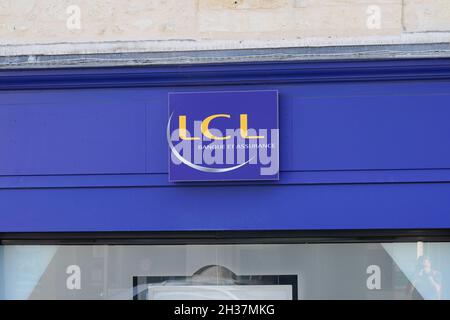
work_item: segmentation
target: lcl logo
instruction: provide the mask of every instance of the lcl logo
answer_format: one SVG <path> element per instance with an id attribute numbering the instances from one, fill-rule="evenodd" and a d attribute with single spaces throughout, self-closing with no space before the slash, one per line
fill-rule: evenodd
<path id="1" fill-rule="evenodd" d="M 215 181 L 238 180 L 278 180 L 279 176 L 278 127 L 278 92 L 274 90 L 262 90 L 260 91 L 184 92 L 169 93 L 168 106 L 168 119 L 166 127 L 166 138 L 170 152 L 169 159 L 169 180 L 174 182 L 183 181 Z"/>
<path id="2" fill-rule="evenodd" d="M 227 140 L 233 138 L 229 135 L 227 135 L 222 137 L 216 136 L 210 132 L 209 128 L 211 121 L 217 118 L 231 118 L 231 114 L 214 114 L 207 117 L 202 121 L 200 126 L 201 132 L 204 136 L 212 140 Z M 248 114 L 240 114 L 240 136 L 244 139 L 264 139 L 264 136 L 256 135 L 248 135 Z M 179 115 L 179 136 L 181 140 L 200 140 L 200 137 L 188 137 L 186 128 L 187 116 L 185 115 Z"/>

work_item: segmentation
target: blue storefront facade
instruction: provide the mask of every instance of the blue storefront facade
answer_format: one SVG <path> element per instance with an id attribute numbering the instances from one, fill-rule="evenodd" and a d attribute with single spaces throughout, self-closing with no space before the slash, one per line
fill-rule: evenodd
<path id="1" fill-rule="evenodd" d="M 0 72 L 0 214 L 2 283 L 1 298 L 162 298 L 168 291 L 161 283 L 171 280 L 184 281 L 182 286 L 172 284 L 169 299 L 191 293 L 186 288 L 206 265 L 214 275 L 232 273 L 233 286 L 246 285 L 248 292 L 242 297 L 302 299 L 317 298 L 406 298 L 439 299 L 449 298 L 450 280 L 445 270 L 450 264 L 449 228 L 450 224 L 450 59 L 275 62 L 134 67 L 9 70 Z M 274 179 L 221 179 L 182 181 L 169 180 L 170 154 L 167 138 L 169 95 L 218 92 L 276 92 L 279 136 L 279 172 Z M 254 296 L 256 285 L 271 284 L 266 296 Z M 227 115 L 226 103 L 217 103 L 224 111 L 217 110 L 212 99 L 213 112 Z M 23 277 L 30 268 L 35 275 L 24 285 Z M 254 275 L 260 276 L 258 284 L 248 281 Z M 431 275 L 432 281 L 424 280 L 424 274 Z M 259 112 L 255 102 L 251 112 Z M 119 263 L 122 271 L 113 268 Z"/>

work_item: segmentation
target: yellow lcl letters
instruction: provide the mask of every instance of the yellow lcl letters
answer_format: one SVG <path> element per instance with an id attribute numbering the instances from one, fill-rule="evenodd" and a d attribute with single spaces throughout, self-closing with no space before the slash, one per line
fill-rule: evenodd
<path id="1" fill-rule="evenodd" d="M 248 136 L 248 115 L 246 114 L 241 114 L 240 117 L 240 133 L 242 138 L 247 139 L 253 139 L 264 138 L 264 136 Z"/>
<path id="2" fill-rule="evenodd" d="M 201 124 L 201 131 L 203 135 L 211 139 L 216 140 L 226 140 L 231 138 L 229 135 L 224 137 L 219 137 L 212 135 L 210 131 L 209 130 L 209 125 L 210 123 L 213 119 L 221 117 L 226 118 L 230 118 L 230 115 L 226 114 L 214 114 L 216 115 L 212 115 L 204 119 Z"/>
<path id="3" fill-rule="evenodd" d="M 185 140 L 198 140 L 201 138 L 195 137 L 187 137 L 186 122 L 186 116 L 182 115 L 183 116 L 179 116 L 179 135 L 180 139 Z"/>
<path id="4" fill-rule="evenodd" d="M 231 136 L 219 137 L 213 135 L 209 130 L 209 125 L 212 120 L 216 118 L 230 118 L 230 114 L 216 114 L 208 117 L 203 120 L 201 124 L 201 131 L 203 135 L 213 140 L 226 140 L 231 138 Z M 264 136 L 248 136 L 248 114 L 240 114 L 240 134 L 242 138 L 247 139 L 253 139 L 264 138 Z M 182 114 L 179 118 L 179 135 L 182 140 L 198 140 L 201 138 L 195 137 L 187 137 L 186 122 L 186 116 Z"/>

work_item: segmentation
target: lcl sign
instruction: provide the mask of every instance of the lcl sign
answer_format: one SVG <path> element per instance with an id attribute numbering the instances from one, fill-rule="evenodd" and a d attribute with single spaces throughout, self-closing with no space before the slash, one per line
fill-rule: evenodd
<path id="1" fill-rule="evenodd" d="M 278 109 L 278 92 L 273 90 L 257 91 L 209 92 L 169 93 L 169 111 L 167 127 L 167 140 L 170 152 L 169 157 L 169 181 L 200 181 L 249 180 L 278 180 L 279 176 Z"/>

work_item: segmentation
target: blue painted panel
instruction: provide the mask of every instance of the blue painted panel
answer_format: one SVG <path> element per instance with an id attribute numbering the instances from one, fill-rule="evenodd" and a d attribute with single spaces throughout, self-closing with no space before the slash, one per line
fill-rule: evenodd
<path id="1" fill-rule="evenodd" d="M 64 92 L 64 99 L 59 100 L 60 95 L 37 95 L 33 92 L 19 93 L 11 95 L 0 94 L 0 155 L 0 175 L 30 175 L 75 174 L 134 173 L 145 173 L 146 132 L 145 105 L 138 101 L 132 101 L 126 95 L 117 101 L 106 92 L 97 92 L 97 97 L 78 91 Z"/>
<path id="2" fill-rule="evenodd" d="M 138 68 L 12 71 L 0 72 L 0 232 L 54 231 L 209 230 L 425 228 L 450 228 L 450 125 L 450 60 L 420 61 L 339 62 Z M 168 182 L 165 131 L 167 116 L 167 92 L 210 90 L 279 90 L 281 159 L 280 182 L 196 183 L 183 186 Z"/>
<path id="3" fill-rule="evenodd" d="M 275 88 L 280 91 L 280 158 L 282 171 L 416 169 L 450 168 L 450 148 L 447 148 L 450 131 L 447 121 L 450 117 L 450 82 L 431 83 L 424 81 L 409 84 L 401 83 L 346 83 L 306 85 L 279 85 L 202 87 L 198 89 L 162 88 L 130 89 L 110 89 L 49 91 L 45 94 L 33 91 L 16 93 L 0 92 L 0 152 L 10 156 L 0 158 L 0 175 L 7 175 L 167 173 L 167 144 L 165 138 L 165 128 L 167 120 L 167 94 L 171 91 L 240 90 Z"/>
<path id="4" fill-rule="evenodd" d="M 190 187 L 168 188 L 153 187 L 147 188 L 100 188 L 0 190 L 0 213 L 8 215 L 8 219 L 1 219 L 1 230 L 5 232 L 22 231 L 147 231 L 226 230 L 317 229 L 353 229 L 450 228 L 450 184 L 387 184 L 383 185 L 356 185 L 272 186 Z"/>
<path id="5" fill-rule="evenodd" d="M 272 185 L 304 185 L 325 184 L 336 185 L 343 184 L 374 183 L 378 184 L 393 183 L 408 183 L 431 182 L 435 183 L 446 182 L 450 182 L 450 169 L 430 169 L 428 170 L 364 170 L 342 171 L 308 171 L 286 172 L 281 173 L 279 181 L 273 181 L 269 183 Z M 166 186 L 175 187 L 180 184 L 168 182 L 168 174 L 159 174 L 93 175 L 59 175 L 37 176 L 4 176 L 0 178 L 0 189 L 57 188 L 90 187 L 147 187 Z M 210 186 L 224 185 L 229 186 L 240 186 L 244 185 L 248 186 L 269 184 L 267 181 L 248 181 L 242 182 L 234 181 L 232 182 L 193 182 L 188 185 L 193 187 L 209 185 Z"/>
<path id="6" fill-rule="evenodd" d="M 450 132 L 450 94 L 434 95 L 424 90 L 407 95 L 375 95 L 336 97 L 329 97 L 325 93 L 322 97 L 306 98 L 294 96 L 290 114 L 293 120 L 292 131 L 285 136 L 289 142 L 284 144 L 284 148 L 294 160 L 288 170 L 332 170 L 409 169 L 450 168 L 450 150 L 449 146 Z"/>

